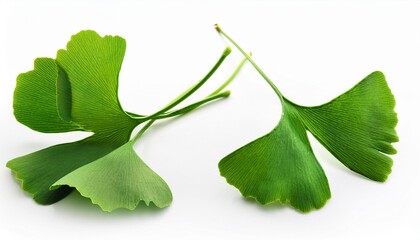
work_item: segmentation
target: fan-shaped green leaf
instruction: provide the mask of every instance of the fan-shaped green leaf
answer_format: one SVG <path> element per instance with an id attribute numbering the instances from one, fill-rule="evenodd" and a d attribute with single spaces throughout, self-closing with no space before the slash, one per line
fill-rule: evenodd
<path id="1" fill-rule="evenodd" d="M 67 50 L 58 50 L 56 62 L 66 71 L 72 90 L 72 105 L 71 116 L 73 120 L 88 130 L 101 135 L 107 136 L 130 124 L 132 128 L 139 123 L 128 116 L 121 108 L 118 98 L 118 77 L 119 73 L 125 53 L 126 43 L 124 39 L 118 36 L 109 36 L 101 37 L 94 31 L 86 30 L 72 36 L 71 40 L 67 43 Z"/>
<path id="2" fill-rule="evenodd" d="M 81 127 L 75 123 L 70 121 L 71 119 L 69 112 L 71 107 L 70 105 L 71 99 L 69 99 L 70 87 L 65 83 L 67 82 L 65 73 L 57 66 L 54 59 L 46 58 L 36 58 L 34 65 L 34 70 L 20 74 L 17 78 L 13 104 L 15 117 L 18 121 L 34 130 L 48 133 L 81 130 Z M 64 117 L 60 117 L 62 113 Z"/>
<path id="3" fill-rule="evenodd" d="M 118 208 L 125 208 L 133 210 L 137 206 L 140 201 L 144 201 L 148 206 L 151 201 L 159 208 L 167 207 L 172 202 L 172 195 L 168 186 L 165 181 L 149 168 L 138 156 L 133 148 L 133 141 L 129 142 L 120 147 L 107 155 L 68 174 L 54 184 L 53 187 L 64 185 L 75 187 L 82 195 L 91 199 L 93 203 L 98 204 L 104 211 L 112 211 Z"/>
<path id="4" fill-rule="evenodd" d="M 282 203 L 290 202 L 292 206 L 302 211 L 308 211 L 312 208 L 320 208 L 330 196 L 327 180 L 312 151 L 305 131 L 307 129 L 339 160 L 350 169 L 376 181 L 385 181 L 391 170 L 393 160 L 384 154 L 393 154 L 397 152 L 390 143 L 398 141 L 395 129 L 397 122 L 397 117 L 394 111 L 395 101 L 382 73 L 375 71 L 350 90 L 328 103 L 315 107 L 305 107 L 297 105 L 282 97 L 284 114 L 278 126 L 270 133 L 248 144 L 222 159 L 219 165 L 221 175 L 225 177 L 229 183 L 238 188 L 245 197 L 252 197 L 263 204 L 273 202 L 277 200 Z"/>
<path id="5" fill-rule="evenodd" d="M 352 170 L 376 181 L 385 181 L 391 172 L 392 163 L 392 159 L 384 154 L 395 154 L 397 150 L 390 144 L 399 140 L 395 130 L 397 122 L 397 116 L 394 110 L 395 104 L 395 100 L 385 80 L 384 75 L 380 72 L 373 72 L 353 88 L 326 104 L 316 107 L 297 107 L 298 111 L 309 131 L 339 160 L 346 166 Z"/>
<path id="6" fill-rule="evenodd" d="M 283 203 L 288 201 L 296 208 L 303 211 L 321 207 L 330 196 L 326 179 L 312 152 L 305 130 L 309 130 L 334 156 L 350 169 L 376 181 L 385 181 L 391 171 L 392 161 L 386 154 L 394 154 L 397 152 L 390 143 L 399 141 L 395 130 L 397 122 L 397 116 L 394 111 L 395 101 L 382 73 L 377 71 L 371 74 L 350 90 L 328 103 L 315 107 L 306 107 L 300 106 L 286 99 L 275 85 L 250 57 L 243 51 L 239 45 L 216 25 L 216 30 L 238 48 L 275 92 L 283 106 L 283 116 L 278 126 L 267 135 L 237 150 L 223 159 L 219 164 L 220 172 L 227 180 L 241 191 L 243 195 L 253 197 L 263 204 L 277 200 Z"/>
<path id="7" fill-rule="evenodd" d="M 304 212 L 309 211 L 314 208 L 321 208 L 331 196 L 327 179 L 323 170 L 316 159 L 309 143 L 305 128 L 293 106 L 284 104 L 284 114 L 278 125 L 268 134 L 244 146 L 230 154 L 221 160 L 219 164 L 219 168 L 222 176 L 226 178 L 227 182 L 233 185 L 240 190 L 243 196 L 255 198 L 259 202 L 263 204 L 271 203 L 277 201 L 284 204 L 289 202 L 292 206 Z"/>

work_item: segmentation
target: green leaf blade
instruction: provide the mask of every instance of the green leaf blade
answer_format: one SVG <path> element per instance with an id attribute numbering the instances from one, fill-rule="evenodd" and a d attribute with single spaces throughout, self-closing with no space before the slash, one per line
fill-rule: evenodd
<path id="1" fill-rule="evenodd" d="M 57 97 L 57 91 L 65 92 L 69 91 L 68 86 L 61 86 L 59 80 L 59 68 L 56 64 L 54 59 L 46 58 L 37 58 L 34 63 L 34 70 L 20 74 L 17 79 L 13 102 L 14 114 L 18 121 L 36 131 L 47 133 L 52 133 L 73 131 L 82 130 L 80 126 L 73 122 L 70 122 L 69 118 L 64 119 L 60 116 L 58 108 L 64 112 L 68 106 L 60 106 Z"/>
<path id="2" fill-rule="evenodd" d="M 340 161 L 350 169 L 375 181 L 385 181 L 390 173 L 393 164 L 392 159 L 384 154 L 395 154 L 396 150 L 391 143 L 399 141 L 395 128 L 398 121 L 397 115 L 394 111 L 395 103 L 394 97 L 386 82 L 384 75 L 380 72 L 373 72 L 354 87 L 348 91 L 328 103 L 315 107 L 304 107 L 296 106 L 308 130 Z"/>
<path id="3" fill-rule="evenodd" d="M 269 198 L 263 196 L 275 193 L 275 188 L 280 187 L 283 196 L 287 196 L 287 188 L 283 188 L 280 184 L 269 186 L 276 178 L 266 182 L 267 173 L 279 173 L 279 171 L 265 168 L 261 171 L 258 165 L 263 164 L 276 168 L 272 161 L 282 162 L 282 152 L 288 148 L 292 149 L 296 145 L 296 153 L 300 149 L 305 153 L 310 146 L 309 141 L 302 141 L 305 130 L 309 130 L 337 159 L 350 169 L 373 180 L 380 181 L 385 181 L 390 173 L 393 162 L 391 158 L 384 154 L 394 154 L 398 151 L 391 144 L 399 140 L 395 129 L 398 120 L 397 115 L 394 111 L 395 103 L 394 97 L 386 82 L 384 75 L 380 72 L 374 72 L 350 90 L 328 103 L 315 107 L 306 107 L 300 106 L 288 100 L 253 60 L 239 45 L 216 24 L 215 29 L 239 50 L 255 68 L 276 94 L 282 104 L 284 114 L 278 126 L 269 134 L 241 148 L 224 158 L 219 164 L 220 173 L 226 177 L 227 181 L 239 189 L 245 195 L 262 199 L 263 205 Z M 290 136 L 278 134 L 279 140 L 271 136 L 278 130 L 294 124 L 287 124 L 288 117 L 299 126 L 290 127 Z M 286 162 L 281 164 L 289 167 L 293 174 L 299 179 L 304 179 L 304 176 L 296 175 L 295 168 Z M 275 143 L 281 143 L 280 136 L 287 140 L 283 143 L 286 147 L 279 147 L 278 151 L 274 150 Z M 308 194 L 296 185 L 289 188 L 297 191 L 299 195 Z M 294 109 L 295 118 L 290 118 L 290 109 Z M 267 147 L 272 150 L 258 152 Z M 254 189 L 264 189 L 260 193 Z M 258 162 L 254 163 L 251 158 L 255 158 Z M 285 182 L 291 177 L 284 177 Z M 312 199 L 306 199 L 309 203 Z M 256 152 L 260 154 L 254 156 Z M 266 138 L 270 139 L 264 142 Z M 298 209 L 302 209 L 301 205 Z"/>
<path id="4" fill-rule="evenodd" d="M 106 135 L 118 130 L 119 127 L 124 127 L 129 125 L 133 128 L 139 122 L 130 118 L 123 110 L 120 105 L 118 98 L 118 78 L 125 52 L 126 47 L 126 43 L 123 38 L 116 36 L 110 36 L 100 37 L 95 31 L 87 30 L 72 36 L 71 40 L 68 42 L 66 50 L 59 50 L 57 54 L 57 61 L 67 74 L 72 90 L 72 109 L 71 113 L 72 119 L 90 131 Z"/>
<path id="5" fill-rule="evenodd" d="M 168 186 L 164 180 L 154 172 L 138 157 L 133 148 L 133 142 L 131 141 L 98 160 L 74 171 L 65 176 L 53 185 L 55 187 L 65 185 L 74 187 L 84 196 L 91 199 L 93 203 L 98 205 L 105 211 L 112 211 L 119 208 L 124 208 L 132 210 L 135 209 L 139 202 L 143 201 L 148 205 L 152 202 L 159 208 L 168 207 L 172 200 L 172 195 Z"/>
<path id="6" fill-rule="evenodd" d="M 221 175 L 225 177 L 228 182 L 240 190 L 243 196 L 254 198 L 262 204 L 266 204 L 278 201 L 283 204 L 288 203 L 295 208 L 303 212 L 321 208 L 331 196 L 328 181 L 323 170 L 316 159 L 310 146 L 303 123 L 301 122 L 291 106 L 285 106 L 288 108 L 278 125 L 268 134 L 244 146 L 222 159 L 219 164 L 219 168 Z"/>
<path id="7" fill-rule="evenodd" d="M 119 146 L 110 145 L 98 142 L 96 138 L 91 137 L 80 141 L 57 145 L 23 156 L 19 157 L 9 161 L 6 166 L 12 170 L 16 174 L 16 178 L 22 182 L 22 188 L 27 192 L 31 194 L 36 202 L 46 205 L 55 203 L 68 195 L 73 189 L 66 186 L 66 187 L 50 190 L 51 185 L 64 176 L 78 168 L 95 160 L 107 154 Z"/>

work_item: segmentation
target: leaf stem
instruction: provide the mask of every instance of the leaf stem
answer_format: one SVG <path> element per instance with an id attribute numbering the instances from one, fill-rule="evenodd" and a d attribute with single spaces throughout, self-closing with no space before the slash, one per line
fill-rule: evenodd
<path id="1" fill-rule="evenodd" d="M 154 119 L 163 119 L 185 114 L 190 112 L 194 110 L 202 105 L 214 100 L 227 97 L 230 95 L 230 91 L 224 91 L 226 92 L 212 94 L 205 98 L 201 100 L 182 108 L 171 112 L 164 113 L 155 117 Z"/>
<path id="2" fill-rule="evenodd" d="M 219 93 L 231 83 L 237 75 L 242 68 L 245 63 L 247 60 L 246 56 L 238 65 L 234 71 L 229 77 L 220 87 L 210 94 L 209 93 L 208 97 Z M 248 54 L 251 55 L 251 53 Z"/>
<path id="3" fill-rule="evenodd" d="M 136 119 L 138 118 L 142 118 L 145 116 L 143 115 L 142 115 L 126 111 L 125 113 L 129 115 L 131 117 Z"/>
<path id="4" fill-rule="evenodd" d="M 182 115 L 190 112 L 194 110 L 202 105 L 214 100 L 227 97 L 230 95 L 230 91 L 227 91 L 220 93 L 223 90 L 231 83 L 240 71 L 245 63 L 247 62 L 247 58 L 243 58 L 233 72 L 225 82 L 214 91 L 205 98 L 197 102 L 191 104 L 178 110 L 176 110 L 172 112 L 164 113 L 160 115 L 155 117 L 154 119 L 160 119 L 172 117 L 179 115 Z M 251 55 L 251 53 L 248 54 Z"/>
<path id="5" fill-rule="evenodd" d="M 148 116 L 141 118 L 139 118 L 143 121 L 150 120 L 148 119 L 153 119 L 157 116 L 168 111 L 183 101 L 187 98 L 202 86 L 213 74 L 220 66 L 226 58 L 231 52 L 231 47 L 226 47 L 221 56 L 217 62 L 212 68 L 205 76 L 204 78 L 194 85 L 170 102 L 170 103 L 160 110 Z"/>
<path id="6" fill-rule="evenodd" d="M 149 121 L 135 136 L 131 141 L 135 142 L 139 139 L 156 120 L 178 116 L 186 114 L 196 109 L 202 105 L 214 100 L 227 97 L 230 95 L 230 91 L 226 91 L 222 92 L 233 80 L 237 75 L 247 60 L 246 56 L 238 65 L 233 72 L 225 82 L 214 91 L 206 97 L 199 101 L 177 110 L 169 112 L 160 112 L 163 110 L 157 111 L 161 113 L 157 114 L 153 114 L 149 116 L 145 116 L 129 113 L 133 118 L 138 119 L 143 121 L 147 118 Z M 203 83 L 200 86 L 199 84 L 204 80 L 201 81 L 189 88 L 168 104 L 164 109 L 168 108 L 178 102 L 185 95 L 189 94 L 186 98 L 190 95 L 200 87 Z M 211 75 L 220 65 L 216 63 L 215 67 L 207 74 L 203 79 L 208 79 Z M 226 56 L 222 55 L 222 56 L 218 63 L 222 60 L 223 61 L 230 52 L 230 48 L 229 48 L 226 48 L 224 54 L 227 50 L 229 51 Z M 198 88 L 193 90 L 198 84 Z M 156 115 L 152 118 L 151 117 L 152 115 Z"/>
<path id="7" fill-rule="evenodd" d="M 264 79 L 267 82 L 277 95 L 282 102 L 283 96 L 279 90 L 276 86 L 268 77 L 259 67 L 248 54 L 246 54 L 244 50 L 228 35 L 222 30 L 218 24 L 215 24 L 215 28 L 218 32 L 220 34 L 232 43 L 247 59 L 254 67 L 260 74 Z"/>
<path id="8" fill-rule="evenodd" d="M 132 140 L 129 141 L 132 141 L 133 143 L 135 142 L 142 136 L 155 121 L 153 118 L 152 120 L 148 121 L 146 125 L 138 132 Z"/>

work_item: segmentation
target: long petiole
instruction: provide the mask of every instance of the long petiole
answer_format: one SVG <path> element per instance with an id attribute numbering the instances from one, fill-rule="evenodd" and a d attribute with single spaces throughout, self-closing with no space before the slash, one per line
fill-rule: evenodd
<path id="1" fill-rule="evenodd" d="M 142 115 L 126 111 L 125 113 L 131 117 L 136 119 L 145 117 L 146 116 Z"/>
<path id="2" fill-rule="evenodd" d="M 154 119 L 151 119 L 135 136 L 131 141 L 135 142 L 139 139 L 150 126 L 157 120 L 186 114 L 194 110 L 202 105 L 207 103 L 218 99 L 227 97 L 230 95 L 230 91 L 226 91 L 219 93 L 230 84 L 237 75 L 247 60 L 246 56 L 238 65 L 234 71 L 224 83 L 218 88 L 206 97 L 206 98 L 175 111 L 163 113 L 154 117 Z M 177 98 L 171 102 L 175 102 Z M 181 96 L 189 90 L 180 95 Z"/>
<path id="3" fill-rule="evenodd" d="M 204 78 L 177 97 L 173 100 L 167 105 L 163 108 L 155 113 L 145 117 L 137 118 L 138 119 L 144 121 L 151 119 L 153 119 L 157 116 L 168 111 L 183 101 L 187 98 L 202 86 L 213 74 L 220 66 L 222 63 L 231 52 L 231 51 L 230 47 L 227 47 L 217 62 L 213 67 L 206 75 Z"/>
<path id="4" fill-rule="evenodd" d="M 147 130 L 155 121 L 156 120 L 152 120 L 148 121 L 146 125 L 136 134 L 134 138 L 129 141 L 136 142 Z"/>
<path id="5" fill-rule="evenodd" d="M 182 108 L 181 109 L 170 112 L 164 113 L 155 117 L 154 119 L 161 119 L 168 118 L 176 116 L 181 115 L 188 113 L 205 104 L 211 101 L 218 99 L 227 97 L 230 95 L 230 91 L 224 91 L 226 92 L 218 93 L 214 94 L 207 97 L 199 101 Z"/>
<path id="6" fill-rule="evenodd" d="M 260 74 L 275 92 L 280 99 L 281 101 L 283 98 L 283 96 L 279 90 L 275 85 L 268 77 L 258 66 L 253 60 L 233 39 L 222 30 L 218 24 L 217 25 L 216 23 L 215 28 L 219 33 L 233 44 L 247 59 L 254 67 Z"/>
<path id="7" fill-rule="evenodd" d="M 234 71 L 229 77 L 220 87 L 210 94 L 209 93 L 208 97 L 219 93 L 231 83 L 237 75 L 247 60 L 246 56 L 245 58 L 241 60 L 241 61 L 235 69 Z M 251 53 L 248 54 L 251 55 Z"/>
<path id="8" fill-rule="evenodd" d="M 229 91 L 219 93 L 224 89 L 232 82 L 239 72 L 247 60 L 247 58 L 244 58 L 238 65 L 233 72 L 225 82 L 214 91 L 205 98 L 199 101 L 182 108 L 181 109 L 166 113 L 164 113 L 155 117 L 154 119 L 160 119 L 172 117 L 190 112 L 204 104 L 217 99 L 227 97 L 231 94 L 230 93 Z M 251 55 L 251 53 L 248 54 Z"/>

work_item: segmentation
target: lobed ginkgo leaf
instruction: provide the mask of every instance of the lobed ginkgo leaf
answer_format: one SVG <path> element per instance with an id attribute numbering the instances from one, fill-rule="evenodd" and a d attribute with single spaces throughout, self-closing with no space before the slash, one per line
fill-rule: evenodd
<path id="1" fill-rule="evenodd" d="M 393 95 L 387 84 L 383 73 L 377 71 L 372 73 L 351 89 L 328 103 L 315 107 L 297 107 L 300 115 L 307 129 L 341 162 L 351 170 L 376 181 L 385 181 L 391 172 L 391 168 L 393 164 L 392 159 L 384 154 L 395 154 L 397 150 L 390 144 L 398 141 L 398 137 L 395 128 L 398 121 L 397 115 L 394 111 L 395 104 L 395 100 Z"/>
<path id="2" fill-rule="evenodd" d="M 240 190 L 245 197 L 253 197 L 263 204 L 278 201 L 282 203 L 290 202 L 291 206 L 303 212 L 322 207 L 330 196 L 328 185 L 325 176 L 314 155 L 307 137 L 306 130 L 310 131 L 337 159 L 350 169 L 373 180 L 380 181 L 385 181 L 390 173 L 392 165 L 392 159 L 384 154 L 395 154 L 396 151 L 391 144 L 399 140 L 395 130 L 398 115 L 394 112 L 395 100 L 386 82 L 384 75 L 380 72 L 373 72 L 354 87 L 326 104 L 314 107 L 302 107 L 285 98 L 278 88 L 237 43 L 216 24 L 215 29 L 235 46 L 250 62 L 277 95 L 283 107 L 283 116 L 276 128 L 265 136 L 233 152 L 221 160 L 219 164 L 219 170 L 226 180 Z"/>
<path id="3" fill-rule="evenodd" d="M 398 115 L 394 112 L 395 100 L 381 72 L 373 72 L 354 87 L 328 103 L 314 107 L 306 107 L 300 106 L 282 97 L 283 116 L 276 128 L 268 134 L 248 144 L 228 155 L 220 161 L 219 168 L 221 175 L 225 177 L 228 182 L 238 188 L 245 197 L 252 197 L 262 204 L 278 201 L 283 204 L 289 202 L 291 206 L 301 211 L 305 212 L 322 207 L 330 197 L 328 182 L 321 167 L 316 160 L 307 137 L 306 130 L 310 131 L 335 157 L 351 170 L 361 174 L 375 181 L 385 181 L 391 171 L 392 159 L 384 154 L 395 154 L 396 150 L 390 144 L 399 140 L 395 130 Z"/>

